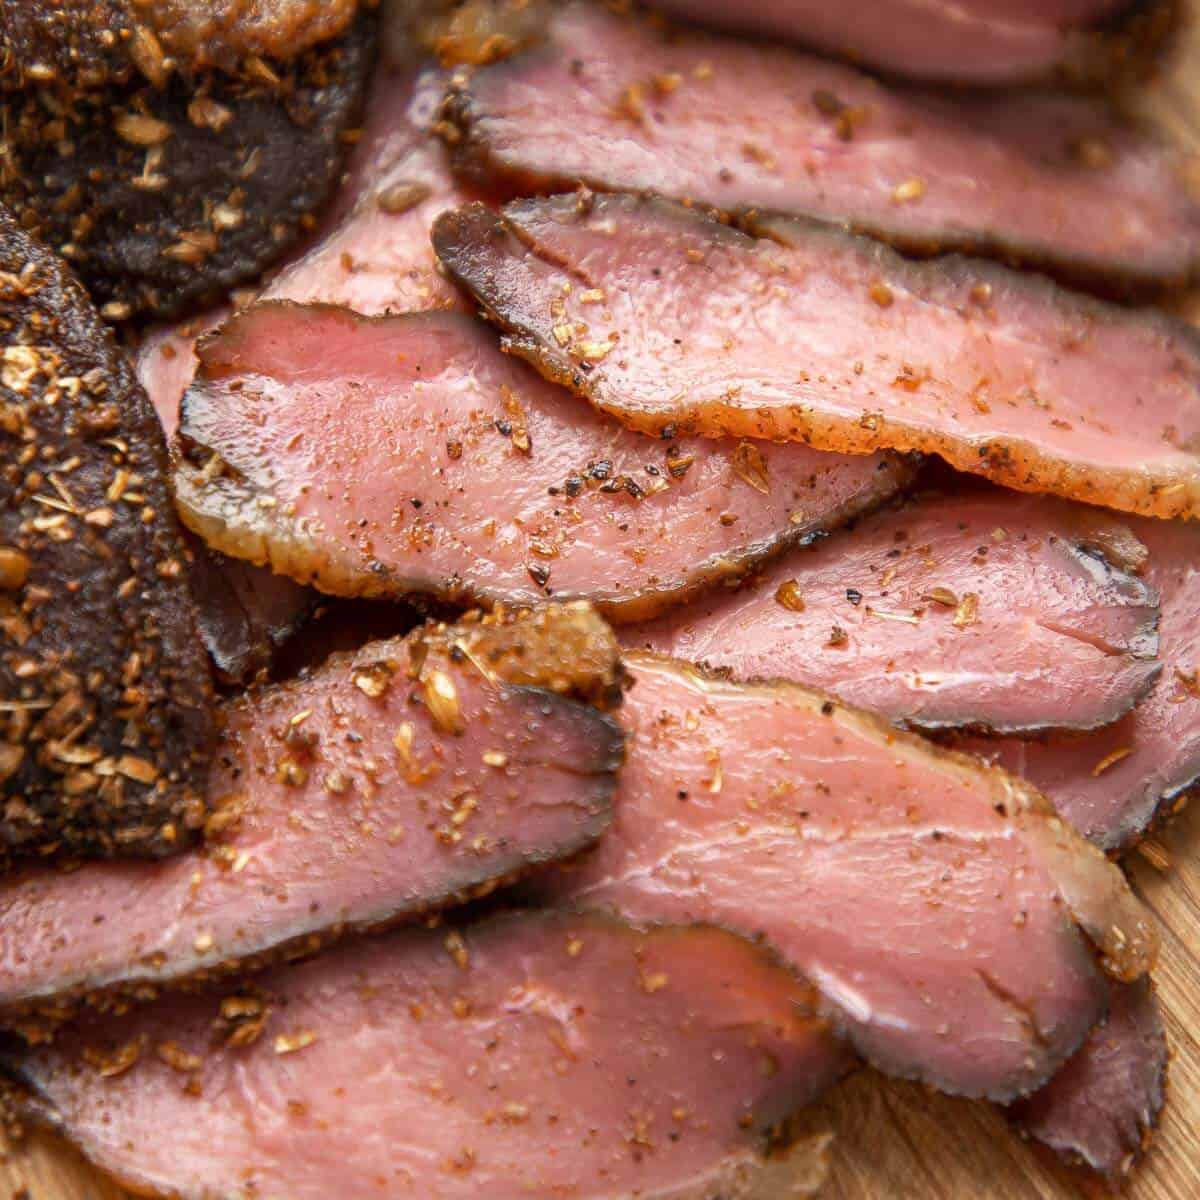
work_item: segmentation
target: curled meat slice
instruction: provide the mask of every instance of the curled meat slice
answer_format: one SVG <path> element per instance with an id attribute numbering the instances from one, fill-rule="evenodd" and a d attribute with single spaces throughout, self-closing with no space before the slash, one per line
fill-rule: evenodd
<path id="1" fill-rule="evenodd" d="M 94 1017 L 6 1066 L 30 1088 L 29 1108 L 76 1142 L 89 1158 L 140 1192 L 200 1200 L 258 1195 L 310 1200 L 375 1194 L 438 1200 L 565 1196 L 583 1200 L 700 1200 L 717 1195 L 765 1200 L 814 1195 L 824 1177 L 827 1135 L 796 1144 L 790 1155 L 763 1160 L 764 1141 L 780 1123 L 837 1079 L 845 1059 L 825 1027 L 805 1009 L 806 991 L 756 947 L 724 931 L 706 927 L 637 929 L 598 915 L 541 912 L 501 916 L 472 927 L 400 932 L 259 978 L 255 992 L 173 999 L 120 1018 Z"/>
<path id="2" fill-rule="evenodd" d="M 623 736 L 608 717 L 570 697 L 611 701 L 617 682 L 617 648 L 609 630 L 586 608 L 549 608 L 534 616 L 418 630 L 402 641 L 372 642 L 356 653 L 337 656 L 305 678 L 240 699 L 227 708 L 224 742 L 208 786 L 212 805 L 206 849 L 161 863 L 90 864 L 70 874 L 41 868 L 13 877 L 0 888 L 0 916 L 8 933 L 0 950 L 0 1005 L 13 1014 L 54 1019 L 82 995 L 96 1003 L 315 950 L 348 929 L 379 926 L 479 895 L 530 866 L 576 852 L 593 841 L 608 824 Z"/>
<path id="3" fill-rule="evenodd" d="M 865 452 L 883 447 L 938 453 L 954 466 L 1024 491 L 1042 491 L 1159 517 L 1200 515 L 1200 343 L 1194 330 L 1157 312 L 1131 311 L 1058 288 L 1047 281 L 980 261 L 949 258 L 914 264 L 877 243 L 807 222 L 774 222 L 770 238 L 751 238 L 683 206 L 652 199 L 587 195 L 515 202 L 496 215 L 479 203 L 437 219 L 433 238 L 443 262 L 509 335 L 510 348 L 633 428 L 800 440 L 822 449 Z"/>
<path id="4" fill-rule="evenodd" d="M 570 189 L 581 183 L 598 190 L 651 192 L 741 215 L 756 212 L 812 217 L 879 236 L 913 252 L 964 250 L 1047 267 L 1061 276 L 1119 288 L 1181 282 L 1191 275 L 1200 256 L 1200 195 L 1187 158 L 1141 126 L 1124 124 L 1100 101 L 1047 92 L 976 96 L 888 86 L 853 68 L 790 50 L 704 34 L 673 31 L 602 5 L 576 2 L 554 9 L 543 46 L 459 77 L 447 103 L 444 130 L 465 173 L 518 194 Z M 860 29 L 884 7 L 841 6 L 844 17 Z M 744 14 L 763 11 L 756 4 L 741 6 Z"/>
<path id="5" fill-rule="evenodd" d="M 523 604 L 548 596 L 589 598 L 616 619 L 649 615 L 709 584 L 736 577 L 781 548 L 810 539 L 892 494 L 909 472 L 897 459 L 830 456 L 803 447 L 698 439 L 652 439 L 626 431 L 500 352 L 489 330 L 461 313 L 428 313 L 369 319 L 332 307 L 263 303 L 240 313 L 201 346 L 202 373 L 185 398 L 176 492 L 184 522 L 215 548 L 339 595 L 392 596 L 414 591 Z"/>
<path id="6" fill-rule="evenodd" d="M 801 42 L 860 64 L 919 79 L 988 85 L 1012 84 L 1070 70 L 1098 30 L 1126 10 L 1139 7 L 1128 0 L 1001 0 L 888 0 L 865 8 L 834 5 L 818 0 L 770 0 L 750 6 L 723 0 L 658 0 L 658 7 L 675 16 L 719 28 L 744 31 Z"/>
<path id="7" fill-rule="evenodd" d="M 923 1080 L 945 1091 L 1008 1101 L 1039 1087 L 1078 1049 L 1108 1003 L 1104 969 L 1122 978 L 1140 978 L 1155 957 L 1153 924 L 1116 867 L 1056 818 L 1047 801 L 1018 781 L 794 684 L 747 685 L 715 680 L 672 660 L 636 653 L 625 656 L 635 682 L 621 713 L 631 736 L 612 828 L 593 853 L 538 884 L 540 895 L 613 908 L 636 918 L 710 921 L 762 937 L 819 989 L 826 1010 L 864 1058 L 887 1073 Z"/>
<path id="8" fill-rule="evenodd" d="M 0 455 L 6 467 L 0 477 L 0 865 L 13 851 L 81 855 L 163 855 L 181 849 L 203 816 L 203 790 L 213 738 L 212 695 L 206 661 L 196 638 L 196 612 L 186 581 L 186 555 L 169 492 L 165 446 L 152 410 L 123 354 L 62 261 L 29 237 L 0 209 Z"/>
<path id="9" fill-rule="evenodd" d="M 1120 519 L 1059 501 L 987 491 L 977 495 L 931 496 L 866 519 L 849 532 L 784 556 L 742 590 L 720 593 L 627 632 L 628 643 L 730 671 L 738 678 L 782 678 L 818 687 L 907 725 L 927 730 L 964 728 L 1023 735 L 1053 729 L 1092 730 L 1114 723 L 1144 697 L 1159 676 L 1156 592 L 1098 550 Z"/>
<path id="10" fill-rule="evenodd" d="M 1053 737 L 1040 741 L 979 739 L 965 742 L 963 746 L 994 760 L 1013 773 L 1024 776 L 1047 795 L 1064 817 L 1105 850 L 1124 849 L 1185 801 L 1200 778 L 1200 550 L 1200 528 L 1193 524 L 1134 520 L 1128 526 L 1145 551 L 1144 578 L 1161 596 L 1160 649 L 1162 672 L 1153 690 L 1129 715 L 1110 728 L 1086 737 Z"/>
<path id="11" fill-rule="evenodd" d="M 1169 1055 L 1160 1010 L 1148 978 L 1131 985 L 1112 984 L 1108 1018 L 1091 1032 L 1082 1049 L 1043 1090 L 1008 1110 L 1017 1127 L 1064 1157 L 1069 1162 L 1086 1168 L 1116 1188 L 1141 1158 L 1155 1130 L 1163 1108 Z"/>

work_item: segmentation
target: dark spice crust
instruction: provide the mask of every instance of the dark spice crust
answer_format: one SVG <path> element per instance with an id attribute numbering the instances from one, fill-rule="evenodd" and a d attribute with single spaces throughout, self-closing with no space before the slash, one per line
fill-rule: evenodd
<path id="1" fill-rule="evenodd" d="M 341 33 L 359 7 L 355 0 L 181 0 L 7 0 L 0 12 L 0 87 L 50 80 L 85 87 L 125 81 L 137 74 L 159 84 L 175 69 L 186 71 L 213 65 L 236 71 L 245 56 L 265 56 L 285 60 Z"/>
<path id="2" fill-rule="evenodd" d="M 13 854 L 164 855 L 182 847 L 201 818 L 213 727 L 211 686 L 187 581 L 187 566 L 167 482 L 166 450 L 158 421 L 127 360 L 64 265 L 30 237 L 0 207 L 0 608 L 0 866 Z"/>
<path id="3" fill-rule="evenodd" d="M 109 319 L 120 320 L 142 313 L 169 318 L 223 297 L 229 289 L 261 272 L 311 226 L 341 170 L 348 132 L 358 119 L 374 51 L 374 17 L 365 14 L 343 39 L 314 48 L 286 66 L 259 61 L 258 70 L 234 77 L 212 70 L 190 81 L 175 75 L 160 87 L 139 80 L 84 92 L 47 85 L 0 96 L 0 115 L 7 135 L 0 161 L 0 200 L 14 209 L 23 228 L 52 245 L 71 262 Z"/>

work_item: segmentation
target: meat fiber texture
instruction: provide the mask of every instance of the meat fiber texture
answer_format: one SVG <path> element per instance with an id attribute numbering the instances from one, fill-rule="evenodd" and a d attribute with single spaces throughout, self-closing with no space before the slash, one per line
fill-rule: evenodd
<path id="1" fill-rule="evenodd" d="M 1086 737 L 1053 737 L 1045 740 L 985 739 L 967 741 L 963 746 L 994 760 L 1007 769 L 1030 780 L 1050 798 L 1060 813 L 1094 842 L 1108 850 L 1124 849 L 1134 843 L 1148 828 L 1183 804 L 1200 777 L 1200 685 L 1196 682 L 1200 660 L 1200 528 L 1188 522 L 1130 521 L 1129 530 L 1144 553 L 1143 577 L 1161 596 L 1160 645 L 1161 677 L 1146 699 L 1117 725 Z"/>
<path id="2" fill-rule="evenodd" d="M 950 1093 L 1009 1101 L 1040 1088 L 1080 1046 L 1109 1003 L 1106 972 L 1123 979 L 1141 978 L 1157 952 L 1152 922 L 1115 866 L 1060 821 L 1043 798 L 1018 781 L 794 684 L 745 685 L 714 679 L 671 660 L 635 653 L 625 656 L 634 681 L 621 716 L 631 736 L 612 828 L 593 854 L 541 881 L 538 896 L 615 909 L 633 918 L 715 922 L 763 938 L 819 990 L 825 1010 L 865 1059 L 888 1074 L 919 1079 Z"/>
<path id="3" fill-rule="evenodd" d="M 917 79 L 981 85 L 1001 85 L 1042 79 L 1068 67 L 1081 51 L 1085 37 L 1135 5 L 1125 0 L 963 0 L 887 0 L 867 8 L 833 5 L 817 0 L 769 0 L 752 6 L 732 3 L 728 0 L 659 0 L 658 7 L 674 16 L 714 27 L 782 38 L 832 53 L 858 64 Z"/>
<path id="4" fill-rule="evenodd" d="M 844 1069 L 844 1058 L 825 1027 L 803 1005 L 807 992 L 760 950 L 725 931 L 701 927 L 639 930 L 600 916 L 546 912 L 499 916 L 472 927 L 404 931 L 259 978 L 256 996 L 237 993 L 165 1002 L 122 1018 L 96 1018 L 8 1065 L 34 1092 L 30 1107 L 76 1142 L 88 1157 L 142 1194 L 169 1194 L 185 1200 L 248 1200 L 261 1195 L 310 1200 L 375 1194 L 431 1200 L 513 1200 L 528 1196 L 569 1196 L 578 1200 L 702 1200 L 719 1194 L 744 1200 L 791 1200 L 816 1193 L 825 1175 L 828 1135 L 809 1139 L 768 1160 L 764 1142 L 791 1113 L 819 1095 Z"/>
<path id="5" fill-rule="evenodd" d="M 1155 1130 L 1164 1104 L 1169 1055 L 1159 1006 L 1148 979 L 1131 985 L 1113 984 L 1107 1019 L 1093 1030 L 1080 1053 L 1065 1066 L 1044 1090 L 1012 1107 L 1008 1113 L 1020 1129 L 1060 1154 L 1069 1163 L 1085 1168 L 1117 1189 L 1141 1158 Z"/>
<path id="6" fill-rule="evenodd" d="M 166 450 L 152 411 L 124 355 L 62 260 L 21 231 L 0 206 L 0 453 L 5 465 L 0 488 L 0 867 L 15 853 L 161 856 L 182 849 L 203 817 L 203 787 L 213 740 L 212 695 L 206 661 L 196 638 L 196 612 L 186 581 L 184 549 L 167 482 Z"/>
<path id="7" fill-rule="evenodd" d="M 461 313 L 423 313 L 371 319 L 331 307 L 264 303 L 241 312 L 201 346 L 202 373 L 185 398 L 175 493 L 185 523 L 216 549 L 342 596 L 395 596 L 416 592 L 521 605 L 550 597 L 590 599 L 615 620 L 646 617 L 712 584 L 736 578 L 773 553 L 816 536 L 888 497 L 908 478 L 908 466 L 894 458 L 826 455 L 803 446 L 684 438 L 650 438 L 629 432 L 500 352 L 489 329 Z"/>
<path id="8" fill-rule="evenodd" d="M 808 216 L 866 232 L 918 252 L 956 250 L 996 255 L 1119 291 L 1182 282 L 1194 272 L 1200 240 L 1200 200 L 1185 156 L 1141 125 L 1124 124 L 1103 101 L 1044 91 L 971 96 L 886 85 L 851 67 L 783 48 L 693 32 L 665 32 L 656 24 L 593 4 L 571 3 L 553 8 L 541 47 L 459 77 L 446 106 L 447 136 L 462 170 L 473 178 L 524 195 L 585 185 L 598 190 L 652 192 L 737 214 L 764 213 Z M 877 4 L 866 16 L 859 6 L 843 6 L 844 17 L 858 28 L 884 22 Z M 890 22 L 887 35 L 894 45 L 898 23 Z"/>
<path id="9" fill-rule="evenodd" d="M 1102 729 L 1130 711 L 1159 679 L 1156 590 L 1104 555 L 1108 535 L 1124 528 L 1119 517 L 1059 501 L 989 490 L 981 493 L 930 495 L 863 520 L 852 530 L 780 558 L 749 585 L 735 592 L 722 592 L 625 633 L 626 642 L 730 671 L 738 678 L 781 678 L 814 686 L 911 727 L 933 731 L 961 728 L 1025 735 L 1056 729 Z"/>
<path id="10" fill-rule="evenodd" d="M 156 864 L 91 864 L 69 874 L 42 868 L 14 877 L 0 889 L 0 915 L 7 933 L 0 958 L 0 1003 L 32 1036 L 83 997 L 96 1004 L 316 950 L 348 929 L 380 926 L 490 892 L 499 883 L 544 861 L 576 853 L 609 825 L 615 773 L 623 758 L 622 732 L 607 716 L 577 699 L 612 700 L 617 680 L 617 648 L 610 632 L 588 609 L 548 607 L 535 616 L 416 631 L 405 640 L 372 643 L 288 684 L 251 694 L 227 707 L 224 740 L 208 786 L 212 806 L 206 850 Z"/>
<path id="11" fill-rule="evenodd" d="M 976 260 L 946 259 L 914 264 L 877 243 L 808 222 L 774 222 L 770 237 L 752 238 L 677 204 L 628 196 L 564 196 L 509 204 L 499 216 L 479 204 L 439 217 L 433 236 L 442 261 L 508 335 L 507 347 L 634 429 L 799 440 L 823 450 L 866 452 L 885 447 L 936 453 L 957 468 L 1024 491 L 1046 492 L 1163 518 L 1200 515 L 1200 340 L 1190 327 L 1157 312 L 1129 310 L 1058 288 L 1043 279 Z"/>

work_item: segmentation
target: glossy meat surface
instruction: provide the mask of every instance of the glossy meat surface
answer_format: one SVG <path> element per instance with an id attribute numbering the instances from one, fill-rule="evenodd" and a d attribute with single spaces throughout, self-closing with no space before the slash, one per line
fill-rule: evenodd
<path id="1" fill-rule="evenodd" d="M 1162 672 L 1154 689 L 1134 711 L 1111 728 L 1083 738 L 1053 738 L 1043 741 L 979 739 L 964 745 L 1029 780 L 1050 798 L 1062 815 L 1104 849 L 1117 850 L 1133 844 L 1156 820 L 1164 819 L 1185 800 L 1200 777 L 1200 685 L 1196 682 L 1200 661 L 1200 529 L 1194 523 L 1134 521 L 1129 525 L 1136 538 L 1149 550 L 1143 577 L 1161 596 L 1160 645 Z"/>
<path id="2" fill-rule="evenodd" d="M 576 597 L 591 599 L 616 618 L 631 619 L 658 611 L 707 585 L 736 577 L 775 551 L 810 538 L 889 497 L 908 475 L 897 459 L 832 456 L 802 447 L 700 439 L 653 439 L 626 431 L 499 351 L 489 329 L 460 313 L 424 313 L 367 320 L 343 309 L 270 303 L 245 310 L 202 346 L 202 374 L 185 399 L 181 432 L 186 454 L 174 477 L 183 520 L 213 547 L 340 595 L 394 596 L 413 591 L 510 603 Z"/>
<path id="3" fill-rule="evenodd" d="M 1122 528 L 1119 518 L 1062 502 L 989 490 L 957 496 L 931 495 L 862 520 L 854 529 L 780 558 L 750 584 L 735 592 L 722 592 L 625 633 L 627 643 L 731 671 L 737 678 L 782 678 L 818 687 L 909 726 L 929 730 L 968 728 L 1015 734 L 1100 728 L 1116 721 L 1144 697 L 1159 676 L 1156 591 L 1095 548 L 1107 528 Z"/>
<path id="4" fill-rule="evenodd" d="M 678 18 L 720 28 L 782 38 L 841 56 L 851 62 L 918 79 L 990 85 L 1019 82 L 1051 74 L 1068 57 L 1077 36 L 1130 6 L 1126 0 L 938 0 L 890 0 L 865 6 L 838 6 L 819 0 L 764 0 L 751 6 L 724 0 L 659 0 L 658 8 Z"/>
<path id="5" fill-rule="evenodd" d="M 936 453 L 958 468 L 1024 491 L 1041 491 L 1157 517 L 1200 515 L 1200 343 L 1194 330 L 1157 312 L 1128 310 L 1053 286 L 1048 281 L 980 261 L 954 258 L 914 264 L 877 243 L 806 222 L 773 222 L 769 237 L 751 238 L 683 206 L 630 196 L 564 197 L 510 203 L 499 216 L 479 204 L 439 217 L 433 236 L 442 260 L 504 330 L 512 350 L 633 428 L 799 440 L 825 450 L 864 452 L 884 447 Z"/>
<path id="6" fill-rule="evenodd" d="M 824 1177 L 823 1138 L 794 1148 L 790 1162 L 759 1157 L 767 1132 L 837 1079 L 845 1060 L 824 1027 L 801 1007 L 806 992 L 759 950 L 714 928 L 638 930 L 602 917 L 549 912 L 502 916 L 473 927 L 398 932 L 262 978 L 258 998 L 204 996 L 155 1006 L 124 1019 L 97 1019 L 9 1066 L 35 1090 L 35 1107 L 101 1166 L 143 1191 L 200 1200 L 280 1196 L 303 1200 L 382 1194 L 426 1200 L 505 1200 L 551 1196 L 582 1200 L 705 1200 L 716 1195 L 762 1200 L 813 1195 Z M 214 1043 L 213 1018 L 248 1007 L 255 1015 L 240 1025 L 216 1019 L 241 1045 Z M 245 1036 L 250 1020 L 260 1021 L 254 1041 Z"/>
<path id="7" fill-rule="evenodd" d="M 622 761 L 622 734 L 609 718 L 569 696 L 605 699 L 616 681 L 616 647 L 610 632 L 587 610 L 550 608 L 537 618 L 453 627 L 441 634 L 419 629 L 402 641 L 377 642 L 333 659 L 310 675 L 237 701 L 227 709 L 225 737 L 208 787 L 212 806 L 206 849 L 156 864 L 91 864 L 69 874 L 42 868 L 10 879 L 0 889 L 0 914 L 7 932 L 0 955 L 0 1004 L 14 1014 L 56 1016 L 78 995 L 102 1004 L 109 998 L 315 950 L 345 931 L 410 918 L 489 891 L 508 877 L 591 844 L 609 823 L 616 772 Z"/>
<path id="8" fill-rule="evenodd" d="M 578 1 L 553 10 L 543 46 L 460 77 L 446 108 L 452 147 L 464 173 L 517 194 L 573 189 L 580 182 L 599 191 L 648 191 L 738 214 L 758 212 L 812 217 L 872 234 L 919 252 L 961 250 L 1047 267 L 1060 276 L 1121 288 L 1184 281 L 1196 265 L 1200 240 L 1200 205 L 1185 157 L 1142 126 L 1123 124 L 1103 102 L 1044 90 L 973 96 L 886 85 L 851 67 L 789 49 L 699 33 L 665 34 L 651 22 Z M 828 7 L 861 27 L 872 22 L 881 5 Z"/>
<path id="9" fill-rule="evenodd" d="M 1060 822 L 1041 797 L 1012 779 L 793 684 L 742 685 L 710 679 L 672 661 L 633 653 L 625 658 L 635 680 L 621 716 L 632 737 L 616 800 L 614 826 L 591 855 L 546 877 L 537 894 L 612 908 L 634 918 L 713 921 L 763 938 L 820 991 L 825 1009 L 865 1059 L 888 1073 L 923 1080 L 945 1091 L 1006 1101 L 1039 1088 L 1078 1047 L 1105 1010 L 1107 990 L 1096 949 L 1109 971 L 1131 979 L 1143 974 L 1155 955 L 1154 927 L 1117 868 Z"/>

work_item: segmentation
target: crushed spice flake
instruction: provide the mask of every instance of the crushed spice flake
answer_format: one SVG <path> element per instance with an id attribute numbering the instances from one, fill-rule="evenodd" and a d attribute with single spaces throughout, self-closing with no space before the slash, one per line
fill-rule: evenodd
<path id="1" fill-rule="evenodd" d="M 957 606 L 953 620 L 953 625 L 957 628 L 966 628 L 976 623 L 978 618 L 980 600 L 977 593 L 966 593 Z"/>
<path id="2" fill-rule="evenodd" d="M 298 1052 L 312 1045 L 318 1040 L 318 1036 L 314 1031 L 305 1029 L 289 1034 L 281 1034 L 276 1036 L 273 1041 L 273 1050 L 276 1055 L 284 1055 Z"/>
<path id="3" fill-rule="evenodd" d="M 776 602 L 786 609 L 797 613 L 805 611 L 806 604 L 797 579 L 789 579 L 780 584 L 776 590 L 774 596 Z"/>
<path id="4" fill-rule="evenodd" d="M 1115 765 L 1133 753 L 1135 747 L 1125 746 L 1116 749 L 1101 759 L 1092 769 L 1091 773 L 1092 777 L 1098 777 Z"/>
<path id="5" fill-rule="evenodd" d="M 732 467 L 736 475 L 755 490 L 763 494 L 769 494 L 770 485 L 768 466 L 760 449 L 751 442 L 741 440 L 735 448 L 732 458 Z"/>

